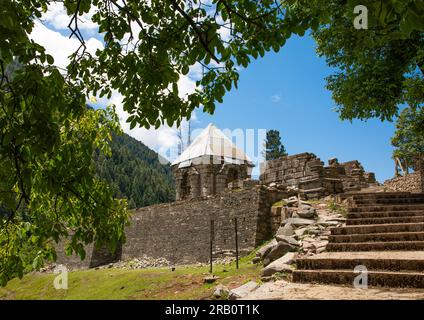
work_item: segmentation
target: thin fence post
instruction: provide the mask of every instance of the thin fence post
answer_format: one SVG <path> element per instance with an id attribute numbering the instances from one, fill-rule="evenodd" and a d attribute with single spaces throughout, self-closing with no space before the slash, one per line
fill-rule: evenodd
<path id="1" fill-rule="evenodd" d="M 213 271 L 213 247 L 214 229 L 214 220 L 211 219 L 210 222 L 210 273 L 214 272 Z"/>
<path id="2" fill-rule="evenodd" d="M 237 218 L 234 218 L 235 233 L 235 237 L 236 255 L 236 269 L 239 269 L 239 257 L 238 240 L 238 222 Z"/>

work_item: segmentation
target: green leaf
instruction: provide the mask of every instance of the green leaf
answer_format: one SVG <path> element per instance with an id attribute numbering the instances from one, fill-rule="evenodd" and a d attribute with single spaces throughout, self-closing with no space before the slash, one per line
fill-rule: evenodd
<path id="1" fill-rule="evenodd" d="M 46 57 L 47 61 L 50 65 L 54 63 L 54 58 L 50 55 L 46 55 Z"/>
<path id="2" fill-rule="evenodd" d="M 183 65 L 182 69 L 182 73 L 183 75 L 187 75 L 189 72 L 189 66 L 187 65 Z"/>

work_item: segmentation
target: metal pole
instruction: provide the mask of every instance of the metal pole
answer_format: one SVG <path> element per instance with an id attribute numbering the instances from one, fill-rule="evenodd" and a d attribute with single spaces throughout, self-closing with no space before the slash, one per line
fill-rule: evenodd
<path id="1" fill-rule="evenodd" d="M 239 269 L 239 259 L 238 242 L 238 223 L 237 218 L 234 218 L 235 228 L 235 238 L 236 254 L 236 269 Z"/>
<path id="2" fill-rule="evenodd" d="M 214 228 L 214 220 L 210 220 L 210 272 L 212 275 L 213 259 L 213 246 Z"/>

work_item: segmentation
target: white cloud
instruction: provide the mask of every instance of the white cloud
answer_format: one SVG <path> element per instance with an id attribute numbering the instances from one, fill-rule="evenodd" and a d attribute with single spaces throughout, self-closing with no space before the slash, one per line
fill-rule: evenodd
<path id="1" fill-rule="evenodd" d="M 157 129 L 153 128 L 148 129 L 137 127 L 130 129 L 130 123 L 125 122 L 129 116 L 127 112 L 123 110 L 123 105 L 122 103 L 123 97 L 118 91 L 113 91 L 112 98 L 108 101 L 116 106 L 116 113 L 118 114 L 121 127 L 125 133 L 142 142 L 149 147 L 170 160 L 174 159 L 176 155 L 177 147 L 180 141 L 177 133 L 178 133 L 176 126 L 163 125 Z M 194 111 L 191 119 L 192 123 L 196 123 L 198 120 Z M 183 132 L 187 130 L 187 122 L 183 121 L 182 125 L 181 125 Z"/>
<path id="2" fill-rule="evenodd" d="M 221 15 L 218 15 L 216 18 L 216 22 L 222 26 L 218 29 L 219 36 L 220 35 L 222 40 L 227 42 L 231 40 L 232 38 L 230 27 L 230 23 L 229 20 L 225 21 L 223 20 Z M 224 45 L 227 46 L 227 44 Z"/>
<path id="3" fill-rule="evenodd" d="M 67 29 L 70 21 L 71 17 L 67 15 L 66 11 L 62 3 L 53 2 L 49 4 L 47 12 L 43 14 L 42 20 L 47 22 L 51 24 L 54 28 L 60 30 Z M 84 30 L 89 31 L 98 29 L 98 25 L 91 20 L 92 17 L 95 13 L 97 9 L 93 6 L 88 13 L 86 13 L 78 17 L 78 26 L 80 30 Z"/>
<path id="4" fill-rule="evenodd" d="M 277 103 L 281 100 L 281 96 L 277 94 L 271 96 L 271 101 L 275 103 Z"/>
<path id="5" fill-rule="evenodd" d="M 75 38 L 69 38 L 64 36 L 58 32 L 50 29 L 45 26 L 39 21 L 35 21 L 33 30 L 30 36 L 34 41 L 41 45 L 45 48 L 47 53 L 53 56 L 55 60 L 55 65 L 62 68 L 66 68 L 69 62 L 68 58 L 71 54 L 77 50 L 80 45 L 80 41 Z M 87 52 L 94 54 L 97 49 L 103 49 L 103 43 L 95 38 L 90 38 L 86 40 Z"/>
<path id="6" fill-rule="evenodd" d="M 150 148 L 166 156 L 167 152 L 171 149 L 175 149 L 179 142 L 176 128 L 164 125 L 157 129 L 152 128 L 148 129 L 136 127 L 130 131 L 130 124 L 126 122 L 129 114 L 123 110 L 122 102 L 123 96 L 114 90 L 111 99 L 107 100 L 104 98 L 98 100 L 97 105 L 104 106 L 111 103 L 116 105 L 116 111 L 119 117 L 121 126 L 124 132 L 147 145 Z M 69 62 L 69 56 L 79 48 L 80 42 L 75 38 L 69 38 L 56 31 L 49 28 L 40 21 L 35 21 L 34 27 L 30 37 L 45 48 L 47 53 L 53 56 L 55 60 L 55 65 L 65 69 Z M 194 91 L 196 87 L 195 81 L 201 77 L 202 71 L 201 64 L 197 64 L 191 67 L 188 75 L 181 75 L 178 83 L 179 91 L 181 97 Z M 60 4 L 54 4 L 49 7 L 49 11 L 43 16 L 43 20 L 49 22 L 54 28 L 59 29 L 67 28 L 68 20 L 66 14 Z M 103 49 L 103 43 L 93 37 L 86 39 L 87 52 L 94 54 L 97 49 Z M 197 123 L 197 117 L 193 111 L 192 118 L 192 123 Z M 183 129 L 185 125 L 183 122 Z"/>

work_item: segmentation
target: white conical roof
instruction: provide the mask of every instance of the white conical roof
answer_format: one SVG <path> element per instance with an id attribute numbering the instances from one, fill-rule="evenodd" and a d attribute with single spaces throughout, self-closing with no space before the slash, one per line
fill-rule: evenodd
<path id="1" fill-rule="evenodd" d="M 243 163 L 247 163 L 253 166 L 252 162 L 248 156 L 243 151 L 236 147 L 228 137 L 224 135 L 224 133 L 212 124 L 209 124 L 190 145 L 176 160 L 172 162 L 172 166 L 179 164 L 181 166 L 189 166 L 194 159 L 202 159 L 202 161 L 210 161 L 210 157 L 224 159 L 225 162 L 240 164 Z"/>

